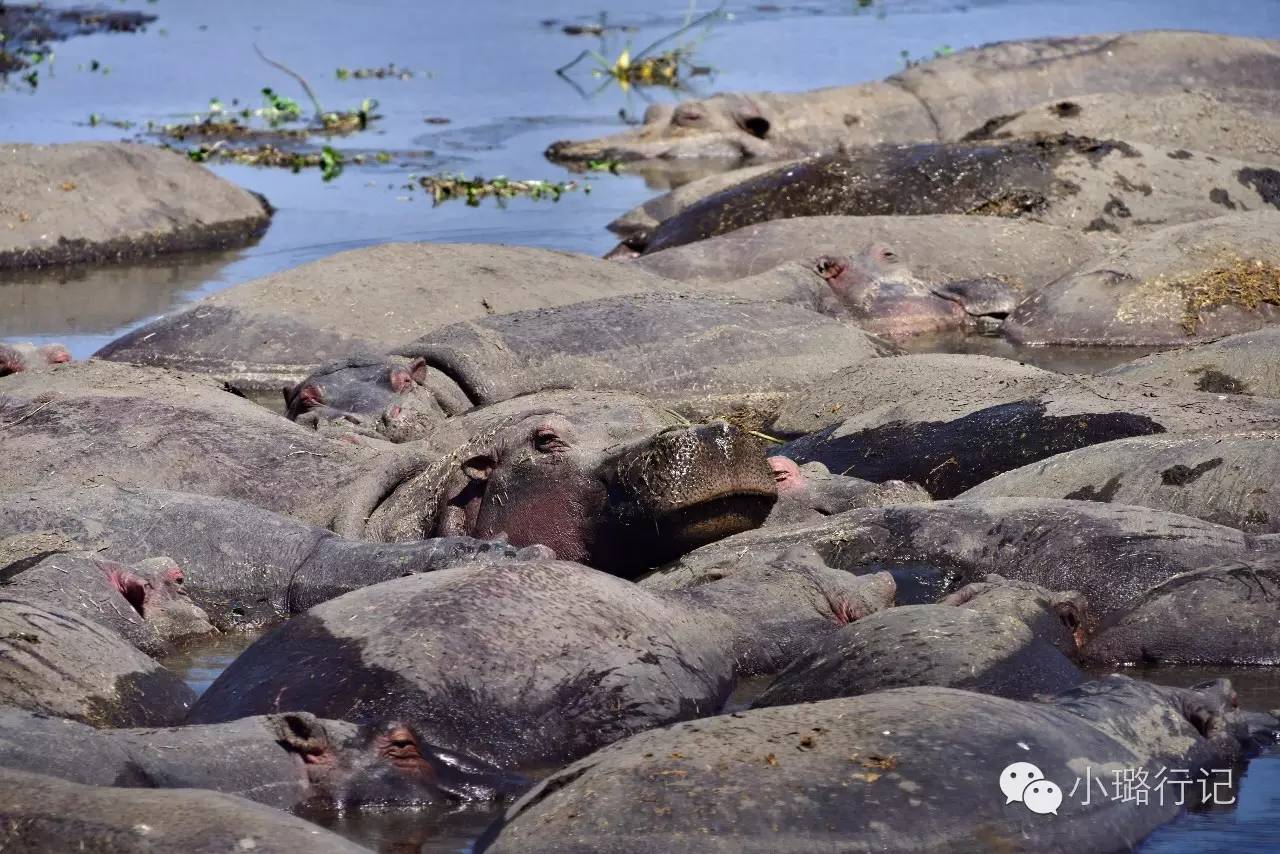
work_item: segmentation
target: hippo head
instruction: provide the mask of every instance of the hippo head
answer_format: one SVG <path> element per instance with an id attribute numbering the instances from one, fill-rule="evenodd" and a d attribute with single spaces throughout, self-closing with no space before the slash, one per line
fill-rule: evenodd
<path id="1" fill-rule="evenodd" d="M 310 795 L 302 811 L 340 811 L 416 807 L 442 803 L 492 799 L 518 791 L 528 785 L 524 779 L 476 760 L 437 748 L 425 742 L 411 725 L 394 720 L 360 728 L 356 735 L 342 743 L 336 743 L 320 720 L 307 713 L 288 713 L 273 718 L 280 745 L 300 758 Z"/>
<path id="2" fill-rule="evenodd" d="M 773 473 L 778 492 L 778 501 L 768 519 L 768 525 L 812 520 L 858 508 L 891 504 L 930 501 L 932 497 L 921 487 L 898 480 L 874 483 L 858 478 L 833 474 L 820 461 L 800 465 L 785 456 L 771 456 L 767 461 Z"/>
<path id="3" fill-rule="evenodd" d="M 30 344 L 0 344 L 0 377 L 45 365 L 65 364 L 72 361 L 71 354 L 63 344 L 50 344 L 38 346 Z"/>
<path id="4" fill-rule="evenodd" d="M 505 537 L 514 546 L 547 545 L 559 558 L 630 576 L 703 544 L 761 525 L 777 498 L 773 476 L 756 438 L 724 421 L 695 426 L 672 426 L 655 411 L 627 396 L 573 392 L 545 392 L 483 408 L 461 419 L 476 428 L 469 438 L 444 459 L 434 452 L 420 469 L 396 470 L 376 507 L 347 508 L 344 519 L 358 519 L 356 529 L 340 520 L 334 528 L 344 535 L 386 541 L 453 535 L 490 539 Z M 416 451 L 410 446 L 403 446 L 406 458 Z"/>
<path id="5" fill-rule="evenodd" d="M 425 435 L 448 414 L 455 414 L 471 405 L 466 399 L 437 392 L 428 386 L 434 376 L 423 359 L 394 361 L 382 356 L 357 356 L 324 366 L 296 385 L 283 389 L 287 418 L 315 429 L 332 428 L 399 441 L 407 441 Z"/>
<path id="6" fill-rule="evenodd" d="M 147 559 L 131 569 L 116 563 L 105 561 L 99 563 L 100 567 L 116 589 L 143 620 L 155 629 L 162 640 L 173 640 L 216 631 L 205 612 L 191 601 L 184 589 L 185 576 L 181 568 L 169 557 Z"/>
<path id="7" fill-rule="evenodd" d="M 876 242 L 855 255 L 824 255 L 814 261 L 810 269 L 825 283 L 818 308 L 824 313 L 852 318 L 869 331 L 891 338 L 896 338 L 975 325 L 983 318 L 995 323 L 1004 318 L 1016 303 L 1016 291 L 995 279 L 953 280 L 935 283 L 913 272 L 895 248 Z"/>
<path id="8" fill-rule="evenodd" d="M 789 154 L 775 143 L 773 122 L 758 100 L 739 94 L 720 94 L 701 100 L 687 101 L 676 105 L 654 104 L 648 107 L 641 127 L 605 138 L 580 141 L 558 141 L 547 149 L 546 156 L 553 161 L 564 162 L 708 159 L 741 161 L 747 159 L 775 159 Z"/>
<path id="9" fill-rule="evenodd" d="M 948 605 L 1013 617 L 1027 625 L 1038 638 L 1053 645 L 1069 657 L 1075 657 L 1083 644 L 1090 621 L 1088 603 L 1083 595 L 1075 591 L 1055 592 L 1030 582 L 1005 578 L 995 574 L 988 574 L 981 581 L 968 584 L 941 600 L 939 604 Z"/>

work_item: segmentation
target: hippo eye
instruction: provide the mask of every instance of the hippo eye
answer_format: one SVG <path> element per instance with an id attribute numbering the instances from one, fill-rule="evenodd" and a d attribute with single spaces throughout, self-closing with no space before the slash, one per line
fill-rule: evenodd
<path id="1" fill-rule="evenodd" d="M 673 117 L 674 124 L 685 125 L 695 123 L 701 121 L 703 117 L 703 113 L 697 109 L 689 108 L 682 108 L 675 113 Z"/>

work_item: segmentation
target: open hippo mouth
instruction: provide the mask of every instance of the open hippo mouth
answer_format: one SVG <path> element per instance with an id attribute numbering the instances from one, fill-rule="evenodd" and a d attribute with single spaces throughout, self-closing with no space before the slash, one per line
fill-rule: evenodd
<path id="1" fill-rule="evenodd" d="M 652 567 L 700 546 L 762 525 L 778 498 L 773 474 L 757 441 L 740 429 L 721 421 L 703 426 L 672 428 L 617 457 L 610 479 L 610 509 L 630 560 Z"/>

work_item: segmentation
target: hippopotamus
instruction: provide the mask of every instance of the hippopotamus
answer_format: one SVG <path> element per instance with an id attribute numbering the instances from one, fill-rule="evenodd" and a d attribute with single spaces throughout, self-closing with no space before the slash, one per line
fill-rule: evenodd
<path id="1" fill-rule="evenodd" d="M 1259 210 L 1259 205 L 1251 201 L 1229 206 L 1242 212 L 1166 228 L 1132 240 L 1123 250 L 1086 265 L 1023 300 L 1008 318 L 1004 331 L 1014 341 L 1029 345 L 1054 344 L 1121 346 L 1181 346 L 1280 323 L 1280 212 Z M 1280 207 L 1280 171 L 1272 169 L 1258 180 L 1268 182 L 1272 202 Z M 1228 192 L 1220 188 L 1210 194 L 1221 200 Z"/>
<path id="2" fill-rule="evenodd" d="M 937 288 L 949 283 L 994 280 L 1023 295 L 1031 293 L 1121 245 L 1120 239 L 1113 235 L 1001 218 L 941 214 L 916 216 L 811 216 L 765 221 L 707 239 L 639 257 L 635 264 L 656 274 L 684 282 L 700 290 L 734 290 L 734 280 L 753 278 L 793 261 L 811 265 L 824 255 L 847 255 L 877 244 L 891 247 L 898 263 L 906 265 L 916 277 Z"/>
<path id="3" fill-rule="evenodd" d="M 72 719 L 100 727 L 171 726 L 183 721 L 196 696 L 182 680 L 134 647 L 112 629 L 67 610 L 5 594 L 0 602 L 0 703 L 39 713 Z"/>
<path id="4" fill-rule="evenodd" d="M 970 139 L 1024 137 L 1065 133 L 1087 136 L 1118 136 L 1125 139 L 1178 149 L 1189 155 L 1189 150 L 1275 167 L 1280 165 L 1280 155 L 1273 143 L 1280 134 L 1280 96 L 1273 87 L 1262 89 L 1186 89 L 1146 96 L 1137 101 L 1129 93 L 1099 92 L 1064 98 L 1060 96 L 1014 114 L 996 116 L 964 137 Z"/>
<path id="5" fill-rule="evenodd" d="M 78 366 L 64 366 L 34 381 L 27 373 L 0 380 L 0 424 L 4 424 L 6 463 L 0 471 L 0 493 L 44 489 L 73 493 L 92 485 L 183 491 L 238 500 L 358 539 L 391 542 L 449 536 L 508 537 L 512 546 L 547 545 L 563 557 L 629 574 L 675 557 L 683 550 L 761 523 L 777 498 L 773 478 L 756 438 L 725 422 L 672 426 L 673 418 L 633 396 L 577 391 L 523 396 L 453 419 L 430 440 L 397 446 L 344 433 L 353 442 L 319 435 L 204 381 L 168 375 L 158 370 L 93 361 Z M 473 362 L 458 354 L 464 373 Z"/>
<path id="6" fill-rule="evenodd" d="M 1222 665 L 1275 665 L 1280 662 L 1280 624 L 1275 617 L 1280 611 L 1280 558 L 1274 557 L 1232 563 L 1183 573 L 1164 581 L 1102 623 L 1083 651 L 1084 659 L 1099 663 Z"/>
<path id="7" fill-rule="evenodd" d="M 800 306 L 816 313 L 849 320 L 870 333 L 890 340 L 926 333 L 977 329 L 993 332 L 1018 302 L 1020 291 L 989 275 L 975 279 L 928 280 L 917 275 L 891 245 L 876 243 L 850 255 L 824 254 L 808 262 L 792 262 L 763 273 L 706 288 L 752 299 L 768 300 Z"/>
<path id="8" fill-rule="evenodd" d="M 1280 208 L 1275 169 L 1225 157 L 1169 157 L 1169 149 L 1136 142 L 1064 135 L 1041 138 L 882 146 L 823 156 L 773 170 L 706 197 L 655 228 L 643 248 L 645 254 L 694 242 L 764 221 L 805 216 L 963 214 L 996 216 L 1119 234 L 1140 233 L 1157 227 L 1211 218 L 1227 212 L 1219 199 L 1228 194 L 1238 211 Z"/>
<path id="9" fill-rule="evenodd" d="M 905 408 L 917 400 L 937 402 L 942 399 L 982 404 L 1006 398 L 1024 388 L 1039 391 L 1051 387 L 1062 378 L 1053 372 L 1009 359 L 975 354 L 923 353 L 894 356 L 865 361 L 815 381 L 807 388 L 789 397 L 768 429 L 772 435 L 793 438 L 840 424 L 847 419 L 884 407 Z"/>
<path id="10" fill-rule="evenodd" d="M 390 720 L 363 727 L 295 712 L 246 718 L 221 724 L 155 729 L 96 729 L 79 723 L 0 707 L 0 767 L 43 774 L 86 785 L 138 788 L 198 788 L 234 795 L 283 810 L 308 811 L 415 808 L 494 799 L 514 794 L 529 785 L 524 779 L 472 758 L 433 747 L 406 723 Z"/>
<path id="11" fill-rule="evenodd" d="M 671 567 L 647 575 L 639 584 L 647 589 L 670 590 L 691 586 L 745 564 L 765 561 L 797 545 L 813 546 L 829 566 L 857 573 L 890 570 L 896 579 L 898 604 L 930 604 L 965 583 L 979 581 L 991 573 L 1050 589 L 1078 591 L 1090 605 L 1084 628 L 1086 632 L 1160 583 L 1180 573 L 1231 560 L 1244 561 L 1280 551 L 1280 537 L 1260 537 L 1191 517 L 1142 507 L 1064 499 L 990 498 L 983 500 L 963 499 L 852 510 L 817 522 L 765 528 L 740 534 L 691 552 Z"/>
<path id="12" fill-rule="evenodd" d="M 151 489 L 135 490 L 104 486 L 72 493 L 44 490 L 0 495 L 0 573 L 6 592 L 31 588 L 30 597 L 85 609 L 87 602 L 117 601 L 116 609 L 84 610 L 89 617 L 106 622 L 143 650 L 153 652 L 177 631 L 201 629 L 197 611 L 222 631 L 256 629 L 354 589 L 402 576 L 472 562 L 483 564 L 545 555 L 543 546 L 518 549 L 501 542 L 451 536 L 391 545 L 347 540 L 329 530 L 229 499 Z M 157 589 L 153 571 L 143 575 L 141 593 L 119 564 L 158 567 L 165 586 Z M 115 572 L 125 592 L 96 593 L 98 586 L 114 587 L 111 575 L 93 571 L 98 563 Z M 72 571 L 94 595 L 87 601 L 78 595 L 79 586 L 62 591 Z M 176 579 L 168 576 L 182 566 L 181 596 L 169 598 Z M 103 560 L 90 562 L 63 553 L 87 549 Z M 191 619 L 169 622 L 175 611 Z M 153 554 L 167 554 L 172 558 L 146 560 Z M 137 603 L 143 608 L 140 616 L 130 607 Z"/>
<path id="13" fill-rule="evenodd" d="M 966 689 L 1013 699 L 1030 699 L 1040 693 L 1056 693 L 1086 681 L 1084 674 L 1059 649 L 1034 635 L 1024 622 L 1007 615 L 945 605 L 905 605 L 881 611 L 816 641 L 805 653 L 792 662 L 753 704 L 754 708 L 794 704 L 867 694 L 891 688 L 931 685 Z"/>
<path id="14" fill-rule="evenodd" d="M 297 383 L 319 365 L 368 353 L 382 353 L 433 328 L 490 315 L 572 303 L 600 297 L 669 288 L 675 285 L 642 271 L 567 252 L 510 246 L 426 243 L 381 245 L 348 251 L 227 289 L 136 329 L 100 349 L 96 355 L 104 359 L 208 373 L 245 391 L 278 393 L 282 385 Z"/>
<path id="15" fill-rule="evenodd" d="M 252 851 L 269 854 L 304 851 L 314 854 L 370 854 L 369 850 L 299 817 L 236 796 L 196 789 L 164 790 L 83 785 L 24 771 L 0 769 L 0 825 L 10 840 L 18 839 L 21 851 L 70 851 L 74 850 L 184 852 L 209 851 Z"/>
<path id="16" fill-rule="evenodd" d="M 1136 437 L 1061 454 L 999 475 L 966 491 L 961 497 L 983 499 L 999 496 L 1061 497 L 1144 506 L 1188 515 L 1258 534 L 1280 533 L 1280 495 L 1274 487 L 1280 480 L 1280 428 L 1262 429 L 1242 425 L 1237 429 L 1226 428 L 1193 434 Z"/>
<path id="17" fill-rule="evenodd" d="M 1252 718 L 1234 707 L 1235 695 L 1226 679 L 1189 689 L 1161 687 L 1114 676 L 1058 694 L 1048 702 L 1026 702 L 944 687 L 908 687 L 854 697 L 760 709 L 680 724 L 636 736 L 599 751 L 545 779 L 511 807 L 478 847 L 486 852 L 670 851 L 696 838 L 701 850 L 798 852 L 820 849 L 947 851 L 1005 850 L 1118 852 L 1131 850 L 1152 830 L 1180 813 L 1199 788 L 1195 778 L 1231 764 L 1256 748 L 1258 729 L 1278 726 L 1272 717 Z M 1096 791 L 1112 784 L 1117 768 L 1145 773 L 1158 786 L 1160 769 L 1189 769 L 1188 798 L 1152 796 L 1149 802 L 1115 799 Z M 1089 780 L 1091 802 L 1072 784 Z M 1005 774 L 1026 774 L 1023 780 L 1004 782 Z"/>
<path id="18" fill-rule="evenodd" d="M 778 164 L 766 163 L 760 165 L 713 173 L 682 184 L 627 211 L 607 224 L 608 230 L 624 238 L 621 244 L 605 256 L 609 258 L 627 258 L 636 257 L 647 241 L 649 233 L 661 222 L 677 214 L 692 204 L 717 192 L 737 184 L 746 179 L 772 171 Z M 635 249 L 629 242 L 635 237 Z"/>
<path id="19" fill-rule="evenodd" d="M 1229 427 L 1266 428 L 1280 427 L 1280 405 L 1266 399 L 1224 398 L 1214 394 L 1149 387 L 1111 378 L 1049 375 L 1016 382 L 997 395 L 982 386 L 952 389 L 850 415 L 841 422 L 788 442 L 775 452 L 801 463 L 820 461 L 833 471 L 874 481 L 897 479 L 920 483 L 934 498 L 952 498 L 1000 474 L 1070 451 L 1135 436 L 1212 430 Z M 1058 492 L 1053 497 L 1080 497 Z"/>
<path id="20" fill-rule="evenodd" d="M 0 343 L 0 377 L 2 377 L 44 365 L 61 364 L 73 361 L 70 353 L 63 344 L 50 344 L 38 346 L 30 344 L 8 344 Z"/>
<path id="21" fill-rule="evenodd" d="M 1008 579 L 993 573 L 976 582 L 970 583 L 940 600 L 940 604 L 1016 618 L 1030 629 L 1034 637 L 1051 645 L 1070 658 L 1077 657 L 1089 622 L 1089 606 L 1085 597 L 1074 591 L 1055 592 L 1030 582 Z"/>
<path id="22" fill-rule="evenodd" d="M 732 692 L 740 654 L 756 669 L 784 648 L 799 652 L 798 625 L 809 640 L 892 601 L 893 583 L 885 576 L 864 580 L 827 570 L 814 560 L 807 573 L 795 573 L 796 560 L 787 559 L 771 583 L 739 578 L 704 585 L 697 596 L 646 592 L 621 579 L 567 561 L 532 561 L 479 570 L 451 569 L 394 580 L 347 594 L 286 622 L 240 655 L 202 696 L 189 717 L 190 723 L 216 723 L 284 707 L 361 723 L 390 716 L 410 722 L 430 742 L 507 768 L 536 769 L 561 764 L 638 730 L 716 713 Z M 725 584 L 732 611 L 717 608 L 716 584 Z M 756 638 L 777 633 L 783 640 Z M 314 679 L 318 667 L 327 678 Z"/>
<path id="23" fill-rule="evenodd" d="M 811 463 L 800 466 L 786 456 L 771 456 L 767 461 L 773 471 L 779 499 L 764 524 L 769 525 L 814 520 L 856 508 L 932 500 L 922 487 L 900 481 L 889 481 L 879 484 L 856 478 L 832 474 L 822 463 Z"/>
<path id="24" fill-rule="evenodd" d="M 1154 31 L 1047 38 L 989 44 L 923 62 L 881 81 L 794 94 L 733 94 L 650 108 L 641 127 L 597 140 L 554 143 L 546 155 L 556 161 L 640 160 L 674 163 L 691 158 L 739 157 L 749 161 L 793 157 L 800 153 L 833 151 L 841 147 L 958 139 L 991 118 L 1028 110 L 1043 101 L 1093 93 L 1122 93 L 1130 99 L 1191 88 L 1271 89 L 1280 71 L 1280 48 L 1275 41 L 1182 31 Z"/>
<path id="25" fill-rule="evenodd" d="M 1190 389 L 1223 394 L 1254 395 L 1280 399 L 1280 324 L 1188 347 L 1159 352 L 1121 365 L 1104 372 L 1105 376 L 1113 376 L 1157 386 Z"/>
<path id="26" fill-rule="evenodd" d="M 890 352 L 889 345 L 848 324 L 819 317 L 798 307 L 718 296 L 652 292 L 583 302 L 568 306 L 502 315 L 440 328 L 396 349 L 395 355 L 412 359 L 410 378 L 442 397 L 441 408 L 445 412 L 458 399 L 482 406 L 544 389 L 613 390 L 641 394 L 694 420 L 727 416 L 745 427 L 758 426 L 769 419 L 781 396 L 810 382 L 815 374 Z M 385 396 L 377 393 L 382 374 L 361 375 L 344 370 L 340 383 L 370 386 L 368 394 L 347 394 L 357 420 L 378 431 L 377 423 L 392 425 L 397 419 L 386 414 Z M 324 374 L 304 379 L 297 396 L 329 382 Z M 386 362 L 387 372 L 400 370 L 392 361 Z"/>
<path id="27" fill-rule="evenodd" d="M 88 554 L 57 554 L 33 561 L 16 562 L 0 568 L 0 588 L 5 595 L 56 607 L 94 621 L 119 633 L 126 640 L 148 655 L 162 655 L 171 650 L 173 642 L 215 631 L 206 613 L 193 603 L 184 590 L 185 572 L 169 557 L 151 558 L 131 567 Z"/>

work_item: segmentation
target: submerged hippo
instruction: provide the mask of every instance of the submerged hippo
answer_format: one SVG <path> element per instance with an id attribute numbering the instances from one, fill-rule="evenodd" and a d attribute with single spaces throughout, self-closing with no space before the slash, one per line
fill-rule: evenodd
<path id="1" fill-rule="evenodd" d="M 1271 398 L 1280 398 L 1280 325 L 1273 325 L 1255 331 L 1229 336 L 1212 342 L 1174 350 L 1164 351 L 1129 362 L 1103 373 L 1107 375 L 1158 386 L 1191 389 L 1222 394 L 1254 395 Z"/>
<path id="2" fill-rule="evenodd" d="M 0 596 L 0 704 L 79 721 L 100 727 L 171 726 L 182 722 L 196 695 L 181 679 L 135 648 L 117 633 L 74 612 L 5 594 Z"/>
<path id="3" fill-rule="evenodd" d="M 63 344 L 51 344 L 38 346 L 29 344 L 8 344 L 0 343 L 0 377 L 5 376 L 45 365 L 60 364 L 72 361 L 72 356 Z"/>
<path id="4" fill-rule="evenodd" d="M 510 314 L 443 327 L 395 350 L 397 355 L 414 360 L 405 369 L 414 383 L 423 387 L 414 397 L 438 396 L 441 411 L 448 412 L 464 400 L 474 405 L 492 404 L 543 389 L 611 390 L 642 394 L 662 405 L 697 419 L 732 415 L 735 421 L 754 427 L 769 419 L 782 396 L 836 366 L 854 364 L 887 351 L 887 345 L 850 325 L 819 317 L 797 307 L 721 296 L 647 293 L 584 302 L 569 306 Z M 395 434 L 401 422 L 425 423 L 428 435 L 434 428 L 430 420 L 388 413 L 388 396 L 379 392 L 385 376 L 403 369 L 390 359 L 383 368 L 328 370 L 303 381 L 292 394 L 320 398 L 329 384 L 340 386 L 358 424 L 366 424 L 376 432 Z M 414 411 L 422 412 L 427 404 L 414 404 Z"/>
<path id="5" fill-rule="evenodd" d="M 361 722 L 392 716 L 412 723 L 427 741 L 507 767 L 534 768 L 560 764 L 641 729 L 715 713 L 731 693 L 740 656 L 755 670 L 784 649 L 799 650 L 797 630 L 814 637 L 892 601 L 893 585 L 885 576 L 860 581 L 815 564 L 803 575 L 789 559 L 771 583 L 725 579 L 728 610 L 717 608 L 717 584 L 705 584 L 696 595 L 650 593 L 620 579 L 568 562 L 538 561 L 477 570 L 447 570 L 395 580 L 342 596 L 284 624 L 241 654 L 201 698 L 188 720 L 194 723 L 220 722 L 283 707 Z M 784 644 L 771 636 L 794 638 Z M 318 667 L 327 678 L 313 678 Z"/>
<path id="6" fill-rule="evenodd" d="M 883 146 L 826 156 L 779 168 L 709 196 L 656 227 L 643 250 L 648 253 L 683 245 L 764 221 L 803 216 L 961 214 L 999 216 L 1096 231 L 1123 233 L 1148 231 L 1155 226 L 1207 219 L 1224 213 L 1215 189 L 1228 193 L 1240 211 L 1280 208 L 1280 197 L 1274 192 L 1277 170 L 1227 158 L 1170 158 L 1168 149 L 1118 140 L 1063 135 L 1041 139 Z"/>
<path id="7" fill-rule="evenodd" d="M 33 389 L 0 379 L 0 423 L 5 423 L 6 465 L 0 469 L 0 493 L 47 489 L 73 493 L 96 485 L 183 491 L 234 499 L 330 528 L 349 538 L 392 542 L 447 536 L 508 537 L 513 546 L 547 545 L 563 557 L 630 574 L 679 555 L 684 550 L 762 523 L 777 497 L 772 474 L 756 439 L 726 423 L 672 427 L 671 418 L 635 397 L 582 391 L 531 395 L 498 403 L 452 421 L 444 435 L 396 447 L 358 437 L 355 442 L 326 438 L 213 386 L 212 381 L 190 381 L 155 370 L 90 361 L 82 378 L 70 365 L 58 370 L 66 382 L 50 392 L 47 378 Z"/>
<path id="8" fill-rule="evenodd" d="M 309 854 L 370 854 L 368 850 L 310 822 L 284 812 L 231 795 L 196 789 L 164 790 L 82 785 L 38 774 L 0 768 L 0 829 L 21 844 L 12 850 L 33 852 L 86 850 L 109 851 L 201 852 L 249 851 L 271 854 L 305 851 Z"/>
<path id="9" fill-rule="evenodd" d="M 489 315 L 573 303 L 581 300 L 673 287 L 671 283 L 638 270 L 571 253 L 521 247 L 460 244 L 387 244 L 345 252 L 228 289 L 133 331 L 102 348 L 96 355 L 111 360 L 195 371 L 233 382 L 238 388 L 278 394 L 282 384 L 297 382 L 319 365 L 365 353 L 381 353 L 432 328 Z"/>
<path id="10" fill-rule="evenodd" d="M 1191 517 L 1141 507 L 1076 500 L 1020 498 L 945 501 L 853 510 L 812 523 L 767 528 L 740 534 L 687 554 L 673 567 L 648 575 L 640 584 L 649 589 L 678 589 L 775 556 L 797 545 L 811 545 L 830 566 L 858 573 L 890 570 L 898 583 L 897 601 L 902 604 L 930 603 L 964 583 L 981 580 L 990 573 L 1054 590 L 1077 590 L 1090 604 L 1087 629 L 1126 607 L 1153 586 L 1180 573 L 1229 560 L 1246 560 L 1280 551 L 1280 538 L 1257 537 Z"/>
<path id="11" fill-rule="evenodd" d="M 1031 293 L 1119 245 L 1119 239 L 1110 235 L 1005 218 L 941 215 L 911 216 L 809 216 L 760 222 L 728 233 L 640 257 L 635 263 L 645 270 L 701 288 L 733 290 L 732 282 L 766 273 L 789 262 L 814 263 L 820 256 L 849 254 L 875 244 L 886 244 L 917 278 L 934 285 L 988 279 L 998 281 L 1022 293 Z"/>
<path id="12" fill-rule="evenodd" d="M 0 768 L 41 773 L 79 784 L 136 788 L 199 788 L 234 795 L 284 810 L 351 810 L 425 806 L 492 799 L 512 794 L 528 785 L 521 777 L 502 773 L 483 762 L 428 745 L 412 727 L 393 720 L 363 727 L 297 712 L 246 718 L 223 724 L 156 729 L 97 729 L 67 720 L 0 707 Z"/>
<path id="13" fill-rule="evenodd" d="M 1273 557 L 1182 573 L 1156 586 L 1121 611 L 1102 623 L 1083 652 L 1086 659 L 1100 663 L 1216 665 L 1277 665 L 1280 659 L 1280 567 L 1280 559 Z"/>
<path id="14" fill-rule="evenodd" d="M 1248 211 L 1166 228 L 1131 241 L 1124 249 L 1087 265 L 1023 300 L 1009 318 L 1004 331 L 1020 343 L 1125 346 L 1134 345 L 1179 346 L 1280 323 L 1280 212 L 1259 210 L 1253 201 L 1228 207 Z M 1280 171 L 1273 169 L 1257 180 L 1268 182 L 1271 201 L 1280 207 Z M 1212 194 L 1225 198 L 1228 191 L 1219 189 Z"/>
<path id="15" fill-rule="evenodd" d="M 454 536 L 391 545 L 347 540 L 327 530 L 229 499 L 157 490 L 125 490 L 105 486 L 68 494 L 48 490 L 0 495 L 0 547 L 8 556 L 0 562 L 0 576 L 10 581 L 3 591 L 31 589 L 30 597 L 76 606 L 93 618 L 98 602 L 121 600 L 117 611 L 106 608 L 95 618 L 106 621 L 145 651 L 151 642 L 169 639 L 172 609 L 198 611 L 222 631 L 258 627 L 360 587 L 411 574 L 472 562 L 479 564 L 534 557 L 546 552 L 536 547 L 520 550 L 503 543 Z M 67 572 L 84 570 L 85 590 L 114 582 L 90 564 L 143 563 L 157 552 L 172 555 L 184 570 L 181 599 L 161 599 L 159 615 L 155 609 L 156 591 L 122 578 L 124 591 L 79 597 L 80 586 L 67 584 Z M 89 562 L 57 553 L 85 549 L 106 560 Z M 181 620 L 175 628 L 200 628 L 198 620 Z M 165 591 L 171 590 L 175 579 L 165 578 Z M 163 577 L 175 564 L 166 559 Z M 140 603 L 141 616 L 130 607 Z"/>
<path id="16" fill-rule="evenodd" d="M 1271 89 L 1280 72 L 1280 48 L 1275 41 L 1181 31 L 1154 31 L 1047 38 L 989 44 L 920 63 L 882 81 L 794 94 L 747 93 L 651 107 L 641 127 L 598 140 L 553 143 L 546 156 L 558 161 L 624 160 L 677 161 L 682 159 L 739 157 L 751 160 L 775 159 L 810 152 L 830 152 L 842 146 L 957 139 L 992 117 L 1024 111 L 1045 100 L 1094 93 L 1124 93 L 1132 104 L 1136 95 L 1176 92 L 1186 87 Z"/>
<path id="17" fill-rule="evenodd" d="M 1280 94 L 1272 88 L 1238 88 L 1188 89 L 1135 98 L 1130 93 L 1099 92 L 1068 97 L 1059 96 L 1015 114 L 996 116 L 965 137 L 971 139 L 1021 137 L 1067 133 L 1086 136 L 1111 136 L 1181 150 L 1180 157 L 1193 151 L 1271 166 L 1280 166 L 1280 153 L 1273 142 L 1280 134 Z"/>
<path id="18" fill-rule="evenodd" d="M 1196 689 L 1164 688 L 1114 676 L 1058 695 L 1050 702 L 1024 702 L 942 687 L 901 688 L 857 697 L 762 709 L 676 725 L 634 737 L 600 751 L 551 776 L 513 805 L 481 844 L 483 851 L 502 852 L 671 851 L 696 838 L 701 851 L 805 852 L 817 849 L 947 851 L 1001 850 L 1121 852 L 1131 850 L 1144 836 L 1182 810 L 1171 797 L 1141 803 L 1100 796 L 1095 784 L 1113 781 L 1113 769 L 1132 768 L 1158 780 L 1159 769 L 1182 768 L 1206 777 L 1255 748 L 1248 718 L 1233 706 L 1234 693 L 1225 679 Z M 1089 803 L 1072 785 L 1088 776 L 1095 790 Z M 1004 773 L 1034 772 L 1016 786 L 1003 783 Z"/>
<path id="19" fill-rule="evenodd" d="M 193 603 L 184 588 L 185 573 L 170 557 L 148 559 L 132 567 L 88 555 L 58 554 L 33 561 L 16 562 L 0 568 L 0 590 L 5 596 L 18 597 L 79 614 L 115 631 L 140 650 L 151 655 L 161 655 L 170 650 L 173 642 L 215 631 L 205 612 Z"/>
<path id="20" fill-rule="evenodd" d="M 877 482 L 895 478 L 919 483 L 936 498 L 951 498 L 996 476 L 1062 453 L 1130 437 L 1240 427 L 1268 428 L 1280 426 L 1280 404 L 1270 400 L 1241 398 L 1227 399 L 1208 393 L 1146 387 L 1112 378 L 1049 375 L 1032 377 L 1008 386 L 997 396 L 981 386 L 923 394 L 901 403 L 881 406 L 787 443 L 776 451 L 800 463 L 819 461 L 834 471 Z M 1054 497 L 1079 497 L 1060 492 Z"/>
<path id="21" fill-rule="evenodd" d="M 815 520 L 852 509 L 931 500 L 929 494 L 918 485 L 895 481 L 878 484 L 858 478 L 834 475 L 822 463 L 809 463 L 801 467 L 787 457 L 773 456 L 768 458 L 778 490 L 778 500 L 766 521 L 769 525 Z"/>
<path id="22" fill-rule="evenodd" d="M 1280 494 L 1275 487 L 1280 480 L 1280 430 L 1242 427 L 1238 429 L 1222 429 L 1189 435 L 1148 436 L 1121 440 L 1057 455 L 995 477 L 963 493 L 964 498 L 987 499 L 997 496 L 1060 497 L 1137 505 L 1189 515 L 1257 534 L 1280 533 Z"/>
<path id="23" fill-rule="evenodd" d="M 819 640 L 777 677 L 752 706 L 759 708 L 855 696 L 886 689 L 926 685 L 959 688 L 1015 699 L 1031 699 L 1038 693 L 1056 693 L 1084 682 L 1086 677 L 1060 650 L 1034 635 L 1027 625 L 1012 616 L 944 605 L 913 605 L 891 608 L 858 621 Z"/>

